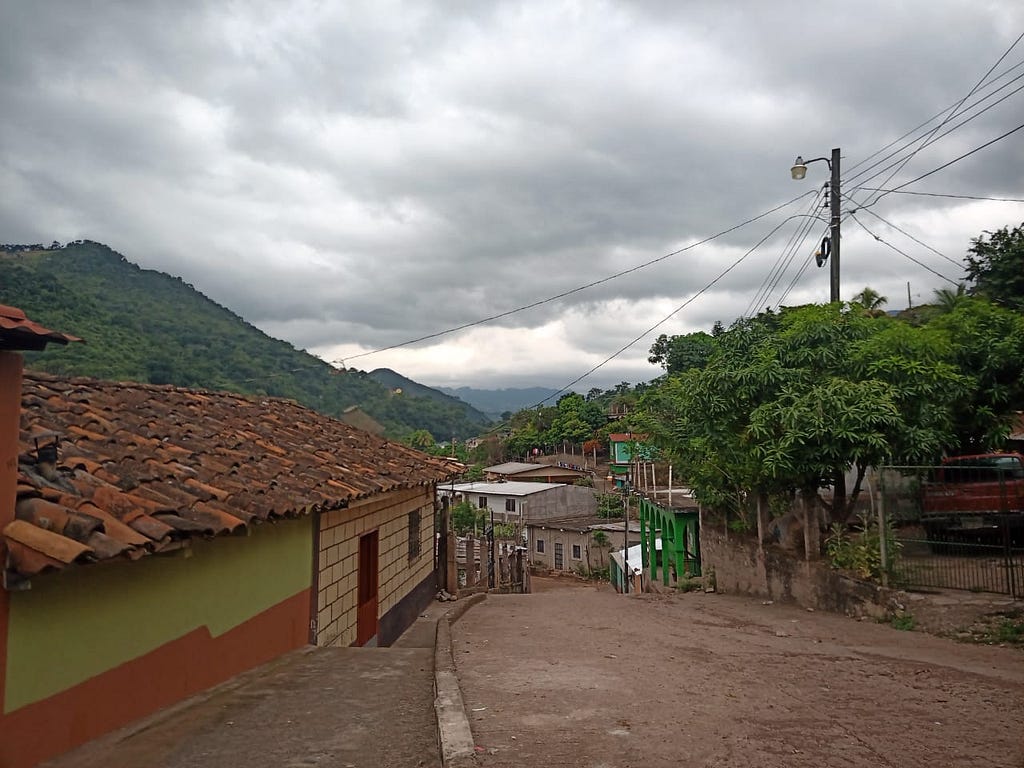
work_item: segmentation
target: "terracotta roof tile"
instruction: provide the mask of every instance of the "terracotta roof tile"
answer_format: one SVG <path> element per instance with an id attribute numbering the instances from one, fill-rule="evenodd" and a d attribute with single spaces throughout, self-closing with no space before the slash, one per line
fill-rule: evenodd
<path id="1" fill-rule="evenodd" d="M 15 520 L 5 526 L 3 533 L 15 570 L 24 575 L 33 575 L 47 567 L 60 567 L 86 557 L 92 553 L 91 547 L 23 520 Z M 42 561 L 32 555 L 42 555 Z M 22 560 L 28 568 L 23 567 Z"/>
<path id="2" fill-rule="evenodd" d="M 37 350 L 45 348 L 46 344 L 52 342 L 63 344 L 83 341 L 79 338 L 48 329 L 43 326 L 28 319 L 24 312 L 17 308 L 5 305 L 0 305 L 0 349 L 15 350 Z"/>
<path id="3" fill-rule="evenodd" d="M 428 484 L 451 477 L 460 467 L 357 429 L 286 400 L 150 385 L 63 378 L 28 372 L 23 388 L 17 519 L 0 532 L 9 544 L 9 569 L 23 578 L 73 563 L 121 557 L 137 558 L 194 536 L 228 535 L 268 519 L 300 516 L 319 509 L 335 509 L 379 492 Z M 33 435 L 56 432 L 61 441 L 57 468 L 36 466 Z"/>

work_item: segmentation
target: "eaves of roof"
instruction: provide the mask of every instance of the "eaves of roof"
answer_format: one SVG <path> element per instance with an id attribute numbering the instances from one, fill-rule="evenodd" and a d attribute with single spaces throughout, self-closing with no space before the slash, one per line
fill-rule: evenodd
<path id="1" fill-rule="evenodd" d="M 1 531 L 8 548 L 7 576 L 14 581 L 66 565 L 122 557 L 136 559 L 151 553 L 180 547 L 191 538 L 232 534 L 260 522 L 342 508 L 359 499 L 394 490 L 431 484 L 455 476 L 463 467 L 359 430 L 287 400 L 144 384 L 110 382 L 26 373 L 23 390 L 16 519 Z M 45 443 L 54 434 L 60 435 L 58 464 L 46 464 L 36 455 L 36 442 Z"/>
<path id="2" fill-rule="evenodd" d="M 82 342 L 80 338 L 48 329 L 41 325 L 27 318 L 24 312 L 17 308 L 5 305 L 0 305 L 0 350 L 43 350 L 47 344 L 52 342 L 66 344 L 70 342 Z"/>

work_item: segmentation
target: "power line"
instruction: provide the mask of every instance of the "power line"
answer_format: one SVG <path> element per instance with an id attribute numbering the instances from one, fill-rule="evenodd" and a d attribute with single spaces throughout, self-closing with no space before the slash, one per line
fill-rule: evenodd
<path id="1" fill-rule="evenodd" d="M 794 254 L 802 245 L 808 232 L 813 225 L 813 220 L 820 220 L 812 214 L 816 209 L 822 196 L 824 186 L 814 198 L 813 198 L 801 224 L 796 228 L 777 258 L 772 268 L 755 293 L 742 316 L 749 316 L 761 302 L 766 301 L 791 263 Z"/>
<path id="2" fill-rule="evenodd" d="M 1024 89 L 1024 83 L 1022 85 L 979 112 L 966 118 L 930 140 L 916 151 L 918 151 L 937 142 L 985 113 L 1007 99 Z M 865 182 L 869 182 L 894 167 L 901 164 L 902 160 L 898 159 L 865 178 Z M 904 147 L 878 162 L 883 162 L 897 155 L 907 147 Z M 852 182 L 864 174 L 869 168 L 859 174 L 855 175 L 848 181 Z M 863 185 L 854 185 L 853 190 L 866 189 Z M 894 174 L 892 174 L 882 184 L 887 184 Z M 1024 79 L 1024 73 L 1015 79 Z M 890 192 L 878 196 L 878 200 Z"/>
<path id="3" fill-rule="evenodd" d="M 872 231 L 857 218 L 855 214 L 851 213 L 850 217 L 871 236 L 877 241 L 883 244 L 916 264 L 931 273 L 955 286 L 961 284 L 949 278 L 928 266 L 919 260 L 911 256 L 890 243 Z"/>
<path id="4" fill-rule="evenodd" d="M 899 142 L 911 136 L 955 107 L 955 101 L 929 118 L 873 153 L 858 162 L 847 168 L 848 172 L 854 170 Z M 1010 73 L 1024 65 L 1023 60 L 1005 70 L 992 80 L 989 86 L 993 85 Z M 973 104 L 972 107 L 983 101 L 1014 82 L 1024 75 L 1019 75 L 1010 81 Z M 853 178 L 859 177 L 879 163 L 875 163 L 867 169 L 857 174 Z M 892 157 L 894 153 L 887 156 Z M 896 150 L 897 153 L 902 150 Z"/>
<path id="5" fill-rule="evenodd" d="M 799 282 L 810 265 L 814 258 L 813 254 L 807 256 L 800 268 L 778 300 L 775 305 L 779 309 L 788 296 Z M 827 228 L 823 231 L 828 232 Z"/>
<path id="6" fill-rule="evenodd" d="M 407 346 L 484 324 L 561 299 L 582 291 L 611 281 L 635 272 L 712 241 L 768 216 L 795 203 L 813 192 L 808 191 L 772 208 L 708 237 L 633 267 L 546 298 L 513 309 L 436 332 L 374 350 L 346 356 L 344 360 L 352 360 Z"/>
<path id="7" fill-rule="evenodd" d="M 893 191 L 899 191 L 907 186 L 918 182 L 972 155 L 981 150 L 986 148 L 1024 128 L 1024 123 L 1021 124 L 973 149 L 909 181 L 895 187 Z M 873 205 L 879 201 L 877 199 L 868 205 Z M 862 209 L 866 206 L 861 206 Z"/>
<path id="8" fill-rule="evenodd" d="M 934 197 L 941 198 L 962 199 L 984 201 L 1013 202 L 1024 203 L 1024 198 L 995 197 L 942 193 L 923 192 L 897 189 L 893 188 L 879 188 L 858 186 L 856 189 L 911 195 Z"/>
<path id="9" fill-rule="evenodd" d="M 944 259 L 958 268 L 962 268 L 962 264 L 944 254 L 888 220 L 868 208 L 857 208 L 849 212 L 851 216 L 859 210 L 866 212 L 907 237 L 919 245 L 934 253 Z M 855 202 L 844 194 L 843 196 L 852 202 Z"/>
<path id="10" fill-rule="evenodd" d="M 535 404 L 532 408 L 539 408 L 546 402 L 568 391 L 572 387 L 616 358 L 637 343 L 648 336 L 715 285 L 753 253 L 759 247 L 787 223 L 800 215 L 795 215 L 786 218 L 772 229 L 745 253 L 698 291 L 667 315 L 641 334 L 596 365 L 554 393 Z"/>
<path id="11" fill-rule="evenodd" d="M 886 186 L 893 177 L 897 174 L 923 149 L 928 146 L 933 136 L 950 120 L 957 115 L 965 102 L 981 87 L 996 68 L 1024 37 L 1024 33 L 1021 33 L 979 80 L 946 116 L 936 125 L 915 150 L 905 157 L 883 182 L 881 186 Z M 874 203 L 886 195 L 884 193 L 875 197 Z"/>

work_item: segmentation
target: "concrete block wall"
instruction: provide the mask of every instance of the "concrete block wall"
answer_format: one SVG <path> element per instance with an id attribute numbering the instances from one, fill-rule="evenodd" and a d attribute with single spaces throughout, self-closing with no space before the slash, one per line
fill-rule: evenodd
<path id="1" fill-rule="evenodd" d="M 713 572 L 717 593 L 738 594 L 768 598 L 778 602 L 793 603 L 805 607 L 856 616 L 883 618 L 893 615 L 895 602 L 892 591 L 875 584 L 855 579 L 834 570 L 822 561 L 806 561 L 798 554 L 781 550 L 776 546 L 760 546 L 755 538 L 725 531 L 719 526 L 704 525 L 701 529 L 700 536 L 702 569 L 706 577 Z"/>
<path id="2" fill-rule="evenodd" d="M 357 502 L 345 509 L 324 513 L 320 519 L 317 607 L 317 645 L 349 646 L 356 640 L 359 537 L 374 530 L 379 531 L 378 618 L 382 616 L 425 579 L 433 569 L 434 523 L 434 497 L 432 485 L 419 488 L 390 492 Z M 420 554 L 413 559 L 409 558 L 408 514 L 420 509 Z"/>

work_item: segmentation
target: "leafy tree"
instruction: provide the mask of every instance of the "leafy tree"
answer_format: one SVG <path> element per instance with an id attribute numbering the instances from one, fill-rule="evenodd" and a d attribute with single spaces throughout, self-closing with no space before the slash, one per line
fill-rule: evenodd
<path id="1" fill-rule="evenodd" d="M 954 350 L 942 329 L 917 328 L 834 304 L 794 308 L 740 321 L 719 337 L 707 366 L 670 377 L 659 389 L 646 395 L 643 402 L 650 430 L 669 451 L 704 501 L 746 514 L 754 497 L 799 492 L 809 496 L 824 488 L 832 488 L 831 499 L 821 499 L 835 521 L 846 521 L 859 494 L 865 470 L 872 463 L 920 461 L 934 456 L 955 440 L 953 408 L 967 385 L 954 360 Z M 846 489 L 846 471 L 851 464 L 857 470 L 853 487 Z"/>
<path id="2" fill-rule="evenodd" d="M 973 285 L 971 295 L 983 296 L 995 302 L 1017 310 L 1024 310 L 1024 223 L 1012 229 L 1004 227 L 994 232 L 987 232 L 973 240 L 967 256 L 967 278 Z"/>
<path id="3" fill-rule="evenodd" d="M 600 493 L 595 495 L 597 496 L 597 515 L 604 518 L 621 519 L 624 514 L 624 506 L 623 497 L 614 493 Z"/>
<path id="4" fill-rule="evenodd" d="M 435 448 L 436 441 L 429 431 L 424 429 L 419 429 L 412 432 L 408 440 L 409 444 L 414 447 L 423 449 L 426 448 Z"/>
<path id="5" fill-rule="evenodd" d="M 1013 413 L 1024 408 L 1024 316 L 980 298 L 968 297 L 960 300 L 953 311 L 938 317 L 927 326 L 934 332 L 944 334 L 954 362 L 966 381 L 966 387 L 952 403 L 954 439 L 949 446 L 950 452 L 971 453 L 987 450 L 1000 445 L 1008 432 Z"/>
<path id="6" fill-rule="evenodd" d="M 606 552 L 611 546 L 610 539 L 604 531 L 595 531 L 592 535 L 591 539 L 595 550 L 597 551 L 600 569 L 606 568 Z"/>
<path id="7" fill-rule="evenodd" d="M 676 335 L 669 337 L 664 334 L 659 336 L 650 349 L 649 362 L 660 365 L 669 373 L 679 373 L 694 368 L 701 369 L 705 367 L 714 347 L 714 337 L 701 331 L 684 335 Z"/>
<path id="8" fill-rule="evenodd" d="M 452 525 L 456 534 L 462 536 L 478 532 L 484 529 L 487 523 L 487 510 L 479 509 L 470 502 L 465 500 L 459 502 L 452 507 L 451 514 Z"/>

